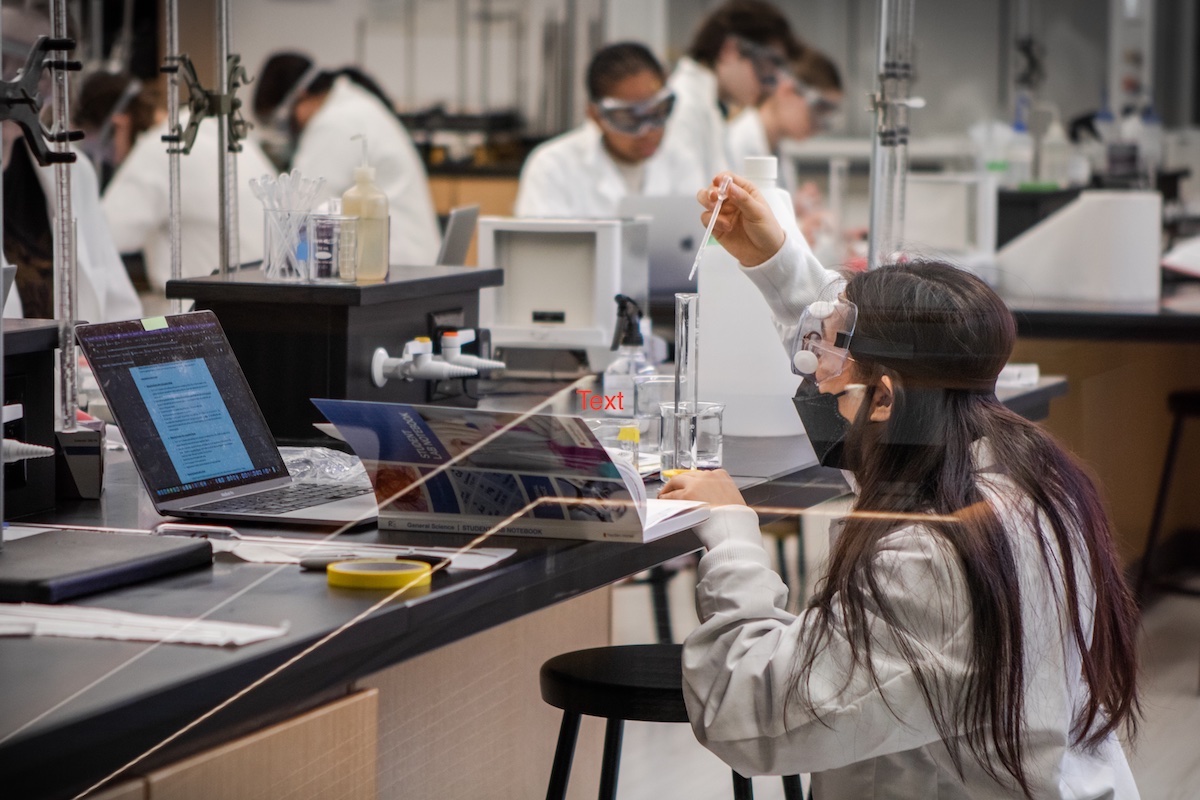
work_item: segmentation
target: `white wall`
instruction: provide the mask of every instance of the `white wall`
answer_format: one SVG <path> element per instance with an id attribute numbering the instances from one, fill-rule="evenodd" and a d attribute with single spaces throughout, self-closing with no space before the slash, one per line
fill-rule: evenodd
<path id="1" fill-rule="evenodd" d="M 234 48 L 253 72 L 272 51 L 288 47 L 308 51 L 330 67 L 358 61 L 377 77 L 401 107 L 418 108 L 443 101 L 450 110 L 512 107 L 518 101 L 536 131 L 576 124 L 583 111 L 583 72 L 593 42 L 633 38 L 647 42 L 663 59 L 677 57 L 685 48 L 698 22 L 717 1 L 679 0 L 240 0 L 234 4 Z M 1003 9 L 1015 5 L 988 0 L 916 0 L 916 80 L 912 90 L 930 101 L 927 108 L 912 114 L 914 133 L 958 133 L 983 115 L 1009 116 L 1008 97 L 1000 74 L 1016 60 L 1005 43 Z M 1095 107 L 1105 78 L 1109 23 L 1106 4 L 1097 0 L 1031 0 L 1047 53 L 1048 77 L 1042 95 L 1060 105 L 1067 118 Z M 865 99 L 874 82 L 876 0 L 776 0 L 802 36 L 830 54 L 841 65 L 845 81 L 847 132 L 862 134 L 871 129 Z M 546 35 L 575 10 L 575 45 L 562 64 L 545 49 Z M 490 54 L 484 70 L 481 13 L 488 10 L 494 19 L 516 12 L 522 23 L 519 33 L 509 21 L 491 23 Z M 459 21 L 468 19 L 466 53 L 460 54 Z M 410 53 L 410 20 L 415 20 L 416 50 Z M 561 113 L 554 109 L 567 93 L 571 102 Z"/>

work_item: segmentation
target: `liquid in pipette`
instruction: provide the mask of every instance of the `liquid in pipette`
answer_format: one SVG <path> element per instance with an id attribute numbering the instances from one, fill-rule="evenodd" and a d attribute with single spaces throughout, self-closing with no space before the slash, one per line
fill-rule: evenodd
<path id="1" fill-rule="evenodd" d="M 717 201 L 708 225 L 695 257 L 693 264 L 689 273 L 688 280 L 694 279 L 697 270 L 709 241 L 723 203 L 728 194 L 728 190 L 732 180 L 732 176 L 727 175 L 722 182 L 718 190 Z"/>

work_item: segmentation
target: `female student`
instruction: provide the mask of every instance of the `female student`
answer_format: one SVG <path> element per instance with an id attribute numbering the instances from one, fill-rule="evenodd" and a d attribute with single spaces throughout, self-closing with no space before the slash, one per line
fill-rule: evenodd
<path id="1" fill-rule="evenodd" d="M 323 71 L 310 57 L 297 53 L 275 53 L 265 63 L 256 82 L 254 113 L 265 128 L 264 139 L 272 134 L 292 167 L 308 178 L 325 178 L 316 202 L 337 198 L 354 184 L 354 171 L 362 162 L 362 144 L 351 137 L 362 134 L 367 139 L 369 163 L 375 168 L 376 183 L 389 199 L 391 264 L 432 265 L 438 256 L 440 235 L 425 170 L 408 134 L 383 91 L 371 78 L 355 68 Z M 294 153 L 285 152 L 294 145 Z"/>
<path id="2" fill-rule="evenodd" d="M 698 533 L 709 551 L 700 562 L 697 604 L 702 623 L 683 646 L 684 691 L 698 739 L 743 774 L 812 772 L 816 798 L 1136 798 L 1138 794 L 1116 732 L 1134 730 L 1138 711 L 1135 653 L 1136 608 L 1121 576 L 1101 498 L 1084 470 L 1042 430 L 1004 408 L 994 396 L 994 381 L 1014 346 L 1015 322 L 1002 300 L 979 279 L 933 261 L 902 264 L 854 275 L 836 295 L 813 304 L 805 270 L 794 270 L 797 246 L 785 238 L 751 184 L 737 181 L 716 225 L 718 238 L 765 294 L 799 369 L 818 390 L 798 403 L 818 431 L 846 425 L 841 445 L 825 452 L 852 470 L 858 488 L 853 510 L 834 539 L 827 576 L 801 616 L 784 612 L 785 590 L 762 550 L 756 519 L 725 472 L 687 473 L 668 482 L 661 496 L 707 500 L 715 509 Z M 711 210 L 716 192 L 704 190 L 701 200 Z"/>
<path id="3" fill-rule="evenodd" d="M 641 44 L 629 42 L 605 46 L 594 55 L 587 70 L 586 81 L 589 98 L 586 121 L 581 127 L 543 143 L 530 154 L 521 172 L 515 215 L 525 217 L 617 217 L 619 200 L 626 195 L 691 195 L 695 190 L 694 172 L 689 162 L 672 153 L 660 150 L 664 127 L 676 101 L 673 92 L 665 88 L 665 72 L 651 52 Z"/>
<path id="4" fill-rule="evenodd" d="M 679 59 L 668 83 L 677 96 L 677 106 L 667 126 L 664 148 L 682 154 L 696 172 L 695 182 L 701 186 L 712 175 L 731 166 L 729 149 L 726 119 L 729 111 L 756 106 L 773 89 L 779 70 L 786 68 L 789 60 L 800 57 L 804 48 L 794 36 L 786 17 L 771 4 L 762 0 L 728 0 L 705 17 L 696 32 L 685 56 Z"/>

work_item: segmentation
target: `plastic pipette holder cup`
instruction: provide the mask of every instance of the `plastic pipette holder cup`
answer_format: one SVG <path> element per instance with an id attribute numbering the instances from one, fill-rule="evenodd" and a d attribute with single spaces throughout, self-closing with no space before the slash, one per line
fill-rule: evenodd
<path id="1" fill-rule="evenodd" d="M 661 469 L 716 469 L 721 467 L 723 462 L 723 403 L 701 402 L 696 404 L 680 403 L 677 409 L 676 403 L 662 403 L 660 407 L 662 423 Z"/>
<path id="2" fill-rule="evenodd" d="M 262 272 L 267 280 L 291 282 L 302 282 L 308 279 L 308 226 L 310 216 L 309 211 L 264 209 L 264 254 Z"/>

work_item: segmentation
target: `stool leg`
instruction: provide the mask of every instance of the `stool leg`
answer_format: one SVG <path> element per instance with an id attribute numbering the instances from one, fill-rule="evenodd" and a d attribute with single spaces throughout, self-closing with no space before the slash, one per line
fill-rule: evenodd
<path id="1" fill-rule="evenodd" d="M 616 800 L 620 755 L 623 731 L 623 719 L 609 718 L 607 722 L 602 762 L 599 795 L 599 800 Z"/>
<path id="2" fill-rule="evenodd" d="M 1183 418 L 1182 414 L 1176 414 L 1173 421 L 1168 447 L 1146 544 L 1143 552 L 1137 581 L 1135 587 L 1135 597 L 1139 603 L 1144 601 L 1150 577 L 1151 565 L 1158 542 L 1162 520 L 1164 514 L 1180 438 L 1182 430 Z"/>
<path id="3" fill-rule="evenodd" d="M 776 544 L 778 565 L 778 570 L 784 585 L 790 587 L 788 571 L 786 564 L 786 548 L 783 536 L 776 536 Z"/>
<path id="4" fill-rule="evenodd" d="M 742 776 L 735 771 L 732 771 L 732 777 L 734 792 L 734 800 L 753 800 L 753 789 L 751 779 Z"/>
<path id="5" fill-rule="evenodd" d="M 785 800 L 803 800 L 803 793 L 801 781 L 799 775 L 786 775 L 782 777 Z"/>
<path id="6" fill-rule="evenodd" d="M 565 800 L 570 771 L 582 715 L 568 711 L 564 712 L 552 767 L 551 777 L 547 791 L 547 800 Z"/>
<path id="7" fill-rule="evenodd" d="M 651 568 L 649 578 L 658 644 L 673 644 L 673 634 L 671 626 L 668 585 L 672 575 L 660 565 Z"/>

